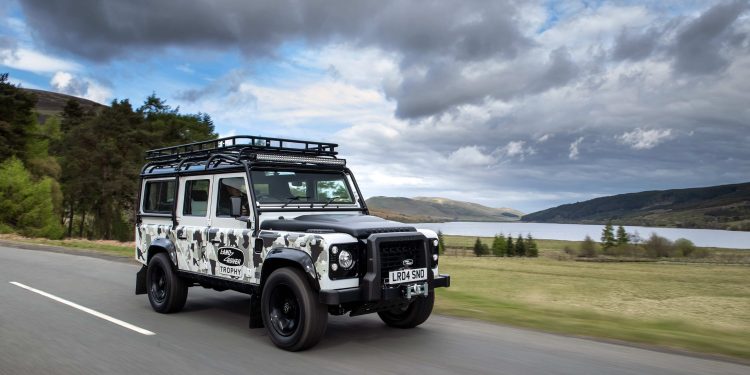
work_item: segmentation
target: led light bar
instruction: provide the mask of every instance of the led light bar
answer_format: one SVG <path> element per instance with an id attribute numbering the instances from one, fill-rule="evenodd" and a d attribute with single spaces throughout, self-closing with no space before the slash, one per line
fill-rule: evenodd
<path id="1" fill-rule="evenodd" d="M 292 163 L 319 164 L 329 165 L 346 166 L 346 159 L 334 159 L 324 158 L 308 157 L 288 155 L 284 155 L 268 154 L 259 153 L 255 155 L 257 161 L 279 162 Z"/>

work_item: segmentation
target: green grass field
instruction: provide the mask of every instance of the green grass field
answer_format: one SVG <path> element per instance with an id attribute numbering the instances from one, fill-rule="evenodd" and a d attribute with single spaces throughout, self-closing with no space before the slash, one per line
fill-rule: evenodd
<path id="1" fill-rule="evenodd" d="M 438 290 L 436 309 L 438 313 L 460 316 L 561 333 L 615 339 L 746 358 L 750 358 L 750 267 L 659 263 L 597 263 L 560 261 L 544 258 L 446 257 L 441 258 L 441 273 L 451 273 L 452 288 Z"/>

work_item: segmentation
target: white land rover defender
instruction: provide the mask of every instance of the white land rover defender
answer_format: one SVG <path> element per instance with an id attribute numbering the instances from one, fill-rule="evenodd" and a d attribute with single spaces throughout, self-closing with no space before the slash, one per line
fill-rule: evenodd
<path id="1" fill-rule="evenodd" d="M 450 276 L 438 274 L 438 240 L 434 232 L 371 216 L 356 182 L 344 159 L 337 158 L 336 144 L 250 136 L 236 136 L 147 151 L 147 164 L 142 168 L 136 229 L 136 258 L 143 266 L 136 276 L 136 294 L 147 294 L 151 305 L 158 313 L 178 312 L 186 302 L 188 287 L 197 285 L 222 291 L 229 289 L 250 294 L 250 328 L 265 327 L 277 347 L 292 351 L 303 350 L 316 344 L 326 331 L 328 313 L 338 315 L 348 313 L 352 316 L 376 312 L 387 325 L 402 328 L 412 328 L 424 322 L 432 312 L 435 287 L 449 287 Z"/>

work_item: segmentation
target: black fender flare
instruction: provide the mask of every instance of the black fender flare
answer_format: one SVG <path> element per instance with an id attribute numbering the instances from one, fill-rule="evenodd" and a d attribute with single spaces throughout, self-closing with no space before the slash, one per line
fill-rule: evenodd
<path id="1" fill-rule="evenodd" d="M 320 291 L 320 286 L 317 273 L 314 264 L 310 255 L 304 251 L 292 248 L 276 248 L 269 251 L 262 264 L 261 275 L 261 282 L 260 287 L 262 292 L 263 286 L 269 275 L 276 269 L 287 266 L 291 266 L 299 268 L 307 277 L 308 281 L 315 292 Z"/>
<path id="2" fill-rule="evenodd" d="M 176 247 L 172 241 L 166 238 L 161 237 L 153 240 L 148 248 L 147 263 L 148 264 L 154 255 L 160 252 L 166 252 L 174 267 L 177 268 L 178 265 L 177 260 L 177 251 Z"/>

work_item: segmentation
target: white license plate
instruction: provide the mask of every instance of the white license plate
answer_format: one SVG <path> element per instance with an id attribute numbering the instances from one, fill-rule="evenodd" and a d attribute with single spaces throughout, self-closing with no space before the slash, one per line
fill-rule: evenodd
<path id="1" fill-rule="evenodd" d="M 420 268 L 418 269 L 411 269 L 394 271 L 390 271 L 389 274 L 388 284 L 397 284 L 413 282 L 427 280 L 427 268 Z"/>

